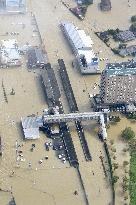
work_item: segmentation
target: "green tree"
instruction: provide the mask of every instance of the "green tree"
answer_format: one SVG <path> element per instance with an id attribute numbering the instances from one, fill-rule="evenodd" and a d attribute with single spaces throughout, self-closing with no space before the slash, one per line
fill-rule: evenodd
<path id="1" fill-rule="evenodd" d="M 113 147 L 111 148 L 112 152 L 116 153 L 114 152 L 116 152 L 116 148 Z"/>
<path id="2" fill-rule="evenodd" d="M 127 200 L 128 198 L 128 193 L 125 193 L 124 200 Z"/>
<path id="3" fill-rule="evenodd" d="M 136 32 L 136 22 L 132 23 L 131 28 L 130 26 L 130 30 L 133 32 Z"/>
<path id="4" fill-rule="evenodd" d="M 124 161 L 123 164 L 123 166 L 126 166 L 130 163 L 128 161 Z"/>
<path id="5" fill-rule="evenodd" d="M 136 15 L 135 15 L 131 17 L 131 22 L 136 22 Z"/>
<path id="6" fill-rule="evenodd" d="M 113 176 L 112 181 L 114 185 L 118 180 L 120 178 L 117 176 Z"/>
<path id="7" fill-rule="evenodd" d="M 111 50 L 112 50 L 114 54 L 119 54 L 119 50 L 115 48 L 111 48 Z"/>
<path id="8" fill-rule="evenodd" d="M 114 122 L 120 122 L 120 120 L 121 120 L 119 116 L 115 116 L 114 118 Z"/>
<path id="9" fill-rule="evenodd" d="M 116 169 L 118 169 L 118 163 L 113 163 L 113 167 L 114 171 Z"/>
<path id="10" fill-rule="evenodd" d="M 114 140 L 111 139 L 110 142 L 111 146 L 112 145 L 114 144 Z"/>
<path id="11" fill-rule="evenodd" d="M 122 139 L 127 140 L 127 141 L 131 140 L 135 137 L 135 133 L 134 132 L 131 128 L 132 127 L 127 127 L 122 131 L 121 135 Z"/>
<path id="12" fill-rule="evenodd" d="M 125 152 L 129 151 L 129 148 L 123 148 L 123 150 L 121 151 Z"/>
<path id="13" fill-rule="evenodd" d="M 113 159 L 116 160 L 116 156 L 114 154 Z"/>
<path id="14" fill-rule="evenodd" d="M 128 191 L 129 187 L 130 186 L 126 183 L 124 183 L 122 184 L 123 192 L 124 192 Z"/>
<path id="15" fill-rule="evenodd" d="M 123 178 L 123 182 L 126 183 L 130 182 L 129 181 L 129 178 L 128 180 L 127 176 L 124 176 Z"/>

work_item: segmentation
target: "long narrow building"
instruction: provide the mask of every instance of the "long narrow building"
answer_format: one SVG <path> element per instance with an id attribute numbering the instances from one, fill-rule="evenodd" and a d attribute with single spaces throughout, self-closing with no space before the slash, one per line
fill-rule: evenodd
<path id="1" fill-rule="evenodd" d="M 92 47 L 93 43 L 93 42 L 90 37 L 91 36 L 86 35 L 84 31 L 78 28 L 73 24 L 68 22 L 62 22 L 61 25 L 62 30 L 64 33 L 64 34 L 69 42 L 74 53 L 76 57 L 78 67 L 79 67 L 81 74 L 89 74 L 100 73 L 99 67 L 98 66 L 98 62 L 99 62 L 98 58 L 94 52 Z"/>

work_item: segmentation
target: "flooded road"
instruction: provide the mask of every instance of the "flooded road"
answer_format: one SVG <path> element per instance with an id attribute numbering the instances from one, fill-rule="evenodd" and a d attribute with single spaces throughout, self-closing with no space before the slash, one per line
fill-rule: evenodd
<path id="1" fill-rule="evenodd" d="M 28 72 L 26 65 L 26 58 L 22 57 L 23 64 L 21 68 L 5 69 L 0 69 L 0 84 L 3 80 L 8 100 L 8 104 L 4 100 L 2 87 L 0 90 L 0 112 L 1 116 L 0 125 L 0 132 L 3 142 L 3 156 L 0 160 L 0 188 L 9 192 L 0 192 L 0 205 L 7 205 L 13 194 L 17 205 L 84 205 L 85 201 L 82 189 L 77 173 L 76 169 L 70 167 L 68 162 L 64 164 L 58 160 L 53 150 L 47 152 L 44 147 L 44 143 L 50 140 L 42 133 L 40 133 L 40 139 L 33 141 L 23 141 L 23 135 L 20 124 L 20 118 L 32 114 L 40 115 L 47 106 L 44 92 L 42 88 L 39 76 L 40 72 Z M 58 58 L 63 58 L 65 63 L 70 80 L 79 109 L 82 112 L 91 110 L 89 98 L 89 94 L 93 94 L 98 92 L 98 86 L 95 90 L 93 89 L 94 83 L 99 83 L 100 76 L 96 75 L 90 76 L 82 76 L 77 69 L 72 67 L 72 63 L 74 56 L 68 43 L 60 29 L 59 25 L 61 21 L 66 20 L 75 23 L 79 28 L 84 29 L 86 33 L 90 35 L 94 43 L 94 48 L 95 52 L 101 51 L 99 58 L 108 58 L 109 62 L 122 61 L 122 59 L 116 56 L 98 39 L 94 33 L 96 31 L 119 27 L 123 29 L 128 27 L 130 23 L 130 17 L 135 14 L 136 1 L 130 0 L 131 7 L 128 7 L 128 2 L 125 0 L 112 0 L 112 11 L 107 13 L 103 13 L 99 10 L 98 5 L 99 1 L 96 0 L 94 4 L 89 7 L 87 12 L 86 19 L 82 22 L 72 15 L 66 7 L 58 0 L 41 0 L 40 2 L 36 0 L 29 0 L 27 7 L 28 12 L 26 15 L 0 16 L 0 23 L 1 27 L 0 34 L 0 39 L 16 38 L 20 46 L 29 42 L 30 45 L 40 45 L 38 35 L 34 36 L 33 27 L 31 20 L 31 11 L 35 14 L 46 50 L 48 54 L 49 60 L 53 67 L 61 90 L 61 100 L 63 104 L 65 112 L 69 112 L 68 106 L 64 92 L 58 72 L 57 62 Z M 70 124 L 70 128 L 71 134 L 79 161 L 80 165 L 80 170 L 84 184 L 88 197 L 89 203 L 95 205 L 108 205 L 111 201 L 111 190 L 109 184 L 104 175 L 100 159 L 101 152 L 104 157 L 103 144 L 97 139 L 97 126 L 96 122 L 88 122 L 83 124 L 85 128 L 85 134 L 93 160 L 90 163 L 85 161 L 81 145 L 74 124 Z M 115 127 L 111 127 L 108 131 L 108 135 L 111 139 L 118 135 L 123 127 L 128 126 L 128 121 L 124 119 Z M 15 145 L 16 139 L 20 143 L 25 161 L 19 163 L 19 168 L 16 162 Z M 20 32 L 19 36 L 4 36 L 5 32 L 11 32 L 16 31 Z M 44 159 L 48 154 L 49 159 L 41 164 L 38 163 L 40 159 Z M 29 151 L 33 142 L 36 146 L 34 152 Z M 100 65 L 101 71 L 104 67 L 106 62 L 102 61 Z M 15 91 L 15 96 L 9 95 L 13 87 Z M 73 6 L 76 5 L 74 1 L 66 1 Z M 22 21 L 25 25 L 25 29 L 18 23 Z M 135 130 L 135 124 L 130 124 Z M 79 195 L 74 195 L 75 189 Z M 30 161 L 32 165 L 30 170 L 29 166 Z M 120 201 L 116 205 L 122 205 Z"/>

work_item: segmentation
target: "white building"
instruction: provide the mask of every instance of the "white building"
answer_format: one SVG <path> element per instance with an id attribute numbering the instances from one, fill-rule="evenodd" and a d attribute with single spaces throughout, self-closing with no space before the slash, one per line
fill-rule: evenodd
<path id="1" fill-rule="evenodd" d="M 67 22 L 62 22 L 61 25 L 61 27 L 70 44 L 75 55 L 81 72 L 82 74 L 86 74 L 99 73 L 100 71 L 98 67 L 98 58 L 95 54 L 92 47 L 93 46 L 93 42 L 90 36 L 86 35 L 84 31 L 74 26 L 74 24 Z"/>
<path id="2" fill-rule="evenodd" d="M 1 12 L 2 10 L 6 12 L 13 13 L 25 13 L 26 9 L 26 0 L 0 0 L 0 8 Z"/>
<path id="3" fill-rule="evenodd" d="M 7 66 L 5 67 L 16 66 L 21 66 L 21 60 L 18 49 L 17 41 L 14 39 L 11 39 L 7 40 L 2 40 L 1 49 L 0 47 L 1 54 L 0 58 L 1 57 L 0 61 L 2 62 L 0 62 L 2 67 Z"/>

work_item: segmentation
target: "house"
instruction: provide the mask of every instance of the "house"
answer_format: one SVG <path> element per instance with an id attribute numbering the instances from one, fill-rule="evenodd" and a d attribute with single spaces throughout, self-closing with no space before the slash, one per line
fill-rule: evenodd
<path id="1" fill-rule="evenodd" d="M 126 42 L 133 40 L 135 40 L 136 37 L 135 36 L 133 32 L 128 30 L 124 30 L 126 31 L 122 31 L 118 33 L 115 35 L 115 39 L 119 41 Z"/>

